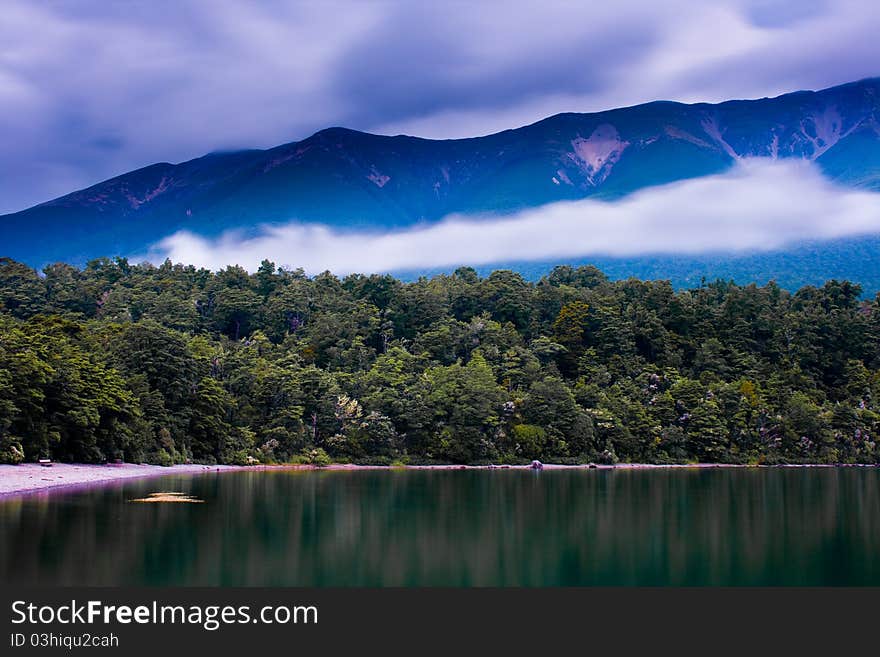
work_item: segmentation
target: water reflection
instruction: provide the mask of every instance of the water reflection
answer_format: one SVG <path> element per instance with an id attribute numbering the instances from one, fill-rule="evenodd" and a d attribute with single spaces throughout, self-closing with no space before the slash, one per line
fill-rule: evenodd
<path id="1" fill-rule="evenodd" d="M 880 585 L 880 471 L 873 469 L 761 470 L 677 471 L 545 471 L 243 472 L 167 478 L 75 493 L 59 493 L 0 502 L 0 578 L 9 584 L 354 586 L 735 585 Z M 181 491 L 204 504 L 129 504 L 155 490 Z"/>

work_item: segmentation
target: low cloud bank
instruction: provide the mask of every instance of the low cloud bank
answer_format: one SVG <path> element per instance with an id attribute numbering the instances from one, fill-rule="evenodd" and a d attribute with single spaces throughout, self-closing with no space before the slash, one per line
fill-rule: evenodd
<path id="1" fill-rule="evenodd" d="M 560 260 L 588 256 L 637 256 L 651 254 L 680 254 L 729 253 L 771 250 L 804 240 L 821 240 L 880 233 L 880 194 L 839 186 L 828 180 L 814 164 L 803 161 L 744 160 L 728 173 L 647 189 L 613 202 L 590 200 L 555 203 L 503 216 L 474 216 L 452 215 L 437 224 L 385 232 L 343 231 L 316 224 L 293 223 L 262 227 L 256 236 L 246 238 L 233 231 L 211 240 L 183 230 L 162 240 L 151 250 L 149 259 L 157 262 L 165 259 L 215 269 L 237 263 L 252 271 L 266 258 L 286 267 L 302 267 L 308 274 L 329 270 L 337 274 L 382 272 L 515 261 Z"/>

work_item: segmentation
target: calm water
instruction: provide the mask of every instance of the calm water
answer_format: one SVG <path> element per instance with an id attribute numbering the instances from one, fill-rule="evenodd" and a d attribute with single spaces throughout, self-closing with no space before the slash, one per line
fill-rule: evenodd
<path id="1" fill-rule="evenodd" d="M 880 585 L 880 469 L 808 469 L 634 471 L 244 472 L 155 479 L 73 493 L 57 493 L 0 501 L 0 582 L 61 584 L 352 586 L 737 585 Z M 135 504 L 128 501 L 154 491 L 181 491 L 205 499 L 205 504 Z"/>

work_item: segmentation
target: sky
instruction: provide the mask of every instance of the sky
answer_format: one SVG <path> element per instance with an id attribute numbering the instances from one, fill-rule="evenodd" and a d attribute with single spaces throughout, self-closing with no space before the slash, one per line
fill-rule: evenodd
<path id="1" fill-rule="evenodd" d="M 141 2 L 3 0 L 0 29 L 0 213 L 18 210 L 152 162 L 179 162 L 211 151 L 271 146 L 303 138 L 324 127 L 339 125 L 372 132 L 442 138 L 473 136 L 516 127 L 562 111 L 594 111 L 660 99 L 693 102 L 772 96 L 799 89 L 818 89 L 878 74 L 880 17 L 873 0 L 617 0 L 613 2 L 307 2 L 226 2 L 222 0 L 156 0 Z"/>

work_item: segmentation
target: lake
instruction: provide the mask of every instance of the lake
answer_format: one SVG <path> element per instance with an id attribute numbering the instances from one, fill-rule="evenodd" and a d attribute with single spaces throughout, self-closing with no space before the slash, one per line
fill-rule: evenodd
<path id="1" fill-rule="evenodd" d="M 873 468 L 764 468 L 760 469 L 376 471 L 248 471 L 140 480 L 77 491 L 64 491 L 0 500 L 0 581 L 19 584 L 70 585 L 469 586 L 666 585 L 880 585 L 880 470 Z M 154 492 L 180 492 L 199 498 L 203 503 L 131 503 Z"/>

